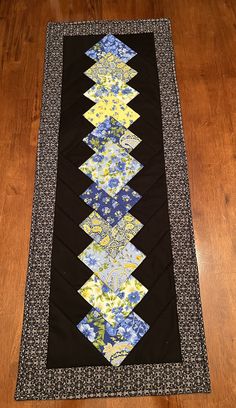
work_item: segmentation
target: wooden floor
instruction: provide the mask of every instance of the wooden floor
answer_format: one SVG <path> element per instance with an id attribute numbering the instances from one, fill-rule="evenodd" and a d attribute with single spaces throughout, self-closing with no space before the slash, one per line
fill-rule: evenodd
<path id="1" fill-rule="evenodd" d="M 0 217 L 1 228 L 0 257 L 0 315 L 1 319 L 0 326 L 1 339 L 0 348 L 0 408 L 22 407 L 79 408 L 140 408 L 236 408 L 236 305 L 235 301 L 236 261 L 235 229 L 236 225 L 235 207 L 236 159 L 235 143 L 236 137 L 236 0 L 99 0 L 95 1 L 71 0 L 0 0 L 1 80 L 0 117 L 0 182 L 1 186 Z M 154 18 L 168 17 L 172 20 L 178 82 L 180 91 L 189 170 L 194 225 L 200 274 L 201 291 L 212 383 L 212 393 L 208 395 L 185 395 L 181 396 L 103 399 L 69 401 L 15 402 L 13 398 L 15 387 L 23 309 L 23 300 L 28 253 L 37 138 L 39 123 L 46 22 L 51 21 L 70 21 L 92 19 L 117 19 Z"/>

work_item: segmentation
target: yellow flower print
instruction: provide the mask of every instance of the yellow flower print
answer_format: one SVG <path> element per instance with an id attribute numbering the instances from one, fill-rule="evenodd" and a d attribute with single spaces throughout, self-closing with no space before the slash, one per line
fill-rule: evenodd
<path id="1" fill-rule="evenodd" d="M 100 226 L 96 226 L 92 228 L 92 232 L 93 232 L 97 233 L 102 232 L 102 228 Z"/>
<path id="2" fill-rule="evenodd" d="M 128 65 L 126 64 L 112 53 L 106 53 L 103 58 L 102 58 L 88 69 L 85 74 L 95 82 L 106 87 L 111 87 L 115 84 L 120 81 L 127 82 L 138 73 Z"/>
<path id="3" fill-rule="evenodd" d="M 81 296 L 82 296 L 87 299 L 90 297 L 92 292 L 91 289 L 87 288 L 83 289 L 81 289 L 80 292 Z"/>
<path id="4" fill-rule="evenodd" d="M 125 341 L 123 342 L 118 342 L 113 345 L 112 346 L 109 342 L 105 347 L 104 345 L 104 354 L 107 359 L 111 362 L 113 366 L 119 366 L 124 359 L 127 355 L 133 348 L 133 346 L 129 343 Z"/>
<path id="5" fill-rule="evenodd" d="M 90 233 L 91 229 L 89 225 L 88 224 L 84 224 L 83 227 L 84 231 L 88 234 Z"/>
<path id="6" fill-rule="evenodd" d="M 131 214 L 126 214 L 123 219 L 124 219 L 125 222 L 132 222 L 134 218 L 133 217 Z"/>
<path id="7" fill-rule="evenodd" d="M 126 230 L 130 230 L 134 228 L 134 225 L 132 223 L 128 223 L 125 225 L 125 228 Z"/>
<path id="8" fill-rule="evenodd" d="M 132 233 L 127 233 L 126 235 L 129 242 L 133 237 L 133 234 Z"/>
<path id="9" fill-rule="evenodd" d="M 109 353 L 109 355 L 112 351 L 113 347 L 111 343 L 107 343 L 104 347 L 104 353 Z"/>
<path id="10" fill-rule="evenodd" d="M 114 228 L 113 226 L 112 231 L 111 233 L 112 237 L 116 237 L 119 232 L 119 229 L 115 227 Z"/>
<path id="11" fill-rule="evenodd" d="M 110 239 L 108 235 L 106 236 L 100 241 L 100 245 L 105 246 L 106 246 L 110 243 Z"/>
<path id="12" fill-rule="evenodd" d="M 109 117 L 113 117 L 119 122 L 127 128 L 135 121 L 139 118 L 140 115 L 120 100 L 109 95 L 105 98 L 101 98 L 94 107 L 85 112 L 83 116 L 95 126 L 97 127 L 99 124 Z"/>
<path id="13" fill-rule="evenodd" d="M 97 217 L 93 217 L 95 218 L 92 218 L 92 224 L 95 225 L 100 225 L 102 222 L 102 220 Z"/>
<path id="14" fill-rule="evenodd" d="M 127 269 L 133 269 L 131 270 L 135 269 L 136 265 L 133 263 L 127 263 L 123 265 L 125 266 L 124 267 Z"/>

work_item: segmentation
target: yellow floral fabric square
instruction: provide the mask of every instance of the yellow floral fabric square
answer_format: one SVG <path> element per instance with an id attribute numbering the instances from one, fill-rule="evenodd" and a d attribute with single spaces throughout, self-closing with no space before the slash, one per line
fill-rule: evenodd
<path id="1" fill-rule="evenodd" d="M 106 119 L 110 117 L 114 117 L 118 121 L 127 128 L 141 116 L 128 106 L 121 100 L 117 98 L 114 95 L 110 94 L 109 95 L 99 100 L 99 102 L 97 103 L 82 115 L 96 127 Z"/>
<path id="2" fill-rule="evenodd" d="M 106 55 L 93 65 L 89 69 L 85 71 L 85 75 L 92 79 L 96 83 L 102 85 L 106 88 L 110 88 L 117 84 L 122 82 L 126 83 L 134 77 L 138 73 L 136 71 L 126 64 L 112 53 L 107 53 Z"/>
<path id="3" fill-rule="evenodd" d="M 117 84 L 109 88 L 105 88 L 104 85 L 96 84 L 89 89 L 89 90 L 84 93 L 84 97 L 85 96 L 91 100 L 96 103 L 101 99 L 110 95 L 119 99 L 124 103 L 127 104 L 140 93 L 128 85 L 118 80 Z"/>
<path id="4" fill-rule="evenodd" d="M 125 245 L 138 233 L 143 226 L 143 224 L 133 216 L 128 213 L 113 227 L 105 220 L 94 210 L 80 225 L 81 228 L 98 243 L 104 248 L 111 257 L 115 258 L 120 251 L 124 249 Z"/>

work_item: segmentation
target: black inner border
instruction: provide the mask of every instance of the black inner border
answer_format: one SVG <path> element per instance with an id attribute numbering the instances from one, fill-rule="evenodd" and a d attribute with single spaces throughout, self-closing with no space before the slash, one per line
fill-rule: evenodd
<path id="1" fill-rule="evenodd" d="M 78 196 L 91 184 L 91 180 L 78 170 L 78 166 L 94 153 L 81 141 L 93 127 L 82 115 L 94 103 L 82 95 L 94 83 L 82 73 L 94 63 L 84 52 L 102 37 L 94 36 L 86 36 L 64 37 L 64 56 L 58 168 L 55 221 L 54 225 L 51 279 L 49 336 L 47 368 L 98 365 L 110 365 L 107 361 L 76 328 L 76 325 L 92 307 L 76 292 L 93 273 L 77 259 L 77 255 L 92 241 L 77 225 L 93 211 Z M 176 308 L 176 296 L 174 283 L 168 211 L 162 134 L 160 100 L 153 34 L 116 35 L 138 53 L 128 64 L 138 71 L 138 75 L 128 83 L 141 93 L 128 105 L 140 114 L 140 118 L 129 128 L 144 141 L 131 154 L 144 165 L 144 169 L 133 178 L 129 185 L 144 196 L 130 212 L 145 225 L 132 242 L 148 256 L 144 263 L 133 273 L 150 291 L 134 310 L 152 327 L 121 365 L 172 362 L 182 362 Z"/>

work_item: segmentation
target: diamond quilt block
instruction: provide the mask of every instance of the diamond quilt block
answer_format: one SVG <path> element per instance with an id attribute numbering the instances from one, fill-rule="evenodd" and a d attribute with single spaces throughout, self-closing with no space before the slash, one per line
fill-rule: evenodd
<path id="1" fill-rule="evenodd" d="M 103 151 L 99 153 L 94 153 L 90 158 L 78 168 L 94 181 L 99 187 L 107 192 L 110 196 L 114 197 L 124 186 L 129 181 L 143 168 L 143 165 L 131 156 L 122 148 L 112 142 L 107 142 Z"/>
<path id="2" fill-rule="evenodd" d="M 133 133 L 112 117 L 108 117 L 105 121 L 101 123 L 86 137 L 82 140 L 86 143 L 96 152 L 104 151 L 106 143 L 110 141 L 120 145 L 121 147 L 126 149 L 129 152 L 135 148 L 141 141 L 141 139 Z"/>
<path id="3" fill-rule="evenodd" d="M 119 202 L 121 205 L 125 207 L 128 212 L 141 198 L 141 195 L 135 191 L 130 187 L 127 185 L 125 185 L 117 194 L 115 197 L 115 200 Z"/>
<path id="4" fill-rule="evenodd" d="M 84 200 L 84 202 L 90 206 L 102 217 L 112 226 L 116 225 L 119 220 L 129 211 L 125 207 L 120 204 L 115 198 L 116 196 L 113 198 L 107 194 L 104 190 L 100 189 L 94 182 L 80 197 Z"/>
<path id="5" fill-rule="evenodd" d="M 149 325 L 140 318 L 137 314 L 133 312 L 119 324 L 115 328 L 108 323 L 95 309 L 92 309 L 77 326 L 78 330 L 96 347 L 113 366 L 119 366 L 133 348 L 141 339 L 145 335 L 149 328 Z"/>
<path id="6" fill-rule="evenodd" d="M 137 75 L 137 71 L 132 68 L 126 64 L 112 53 L 108 53 L 83 73 L 96 83 L 103 86 L 108 89 L 121 84 L 121 82 L 127 83 L 129 81 L 136 75 Z"/>
<path id="7" fill-rule="evenodd" d="M 127 185 L 122 188 L 117 195 L 113 198 L 107 194 L 104 190 L 100 189 L 94 182 L 80 197 L 87 204 L 97 211 L 100 216 L 102 217 L 112 226 L 116 225 L 119 220 L 140 200 L 141 196 Z"/>
<path id="8" fill-rule="evenodd" d="M 97 61 L 104 57 L 107 53 L 111 53 L 118 57 L 118 58 L 124 62 L 127 62 L 137 54 L 137 53 L 117 38 L 111 34 L 109 34 L 104 37 L 86 52 L 85 54 L 94 60 Z"/>
<path id="9" fill-rule="evenodd" d="M 95 275 L 92 275 L 89 279 L 77 292 L 100 313 L 104 318 L 109 323 L 113 326 L 115 326 L 123 321 L 130 313 L 139 302 L 140 302 L 147 292 L 147 289 L 136 279 L 131 275 L 121 286 L 118 291 L 114 292 Z"/>
<path id="10" fill-rule="evenodd" d="M 97 84 L 96 84 L 89 89 L 89 90 L 84 93 L 84 97 L 85 96 L 91 100 L 96 103 L 101 99 L 111 94 L 115 97 L 119 99 L 124 103 L 127 104 L 140 93 L 125 83 L 120 81 L 116 84 L 109 88 L 104 87 L 103 85 Z"/>
<path id="11" fill-rule="evenodd" d="M 145 255 L 140 251 L 132 244 L 128 243 L 115 259 L 111 258 L 107 253 L 101 245 L 93 241 L 78 257 L 81 261 L 97 275 L 108 287 L 114 291 L 117 291 L 120 287 L 141 263 L 145 259 Z"/>
<path id="12" fill-rule="evenodd" d="M 123 125 L 127 128 L 138 119 L 140 115 L 138 114 L 132 109 L 122 101 L 115 97 L 111 94 L 110 94 L 102 99 L 82 115 L 96 127 L 103 121 L 111 116 L 113 117 Z"/>
<path id="13" fill-rule="evenodd" d="M 143 226 L 143 224 L 130 214 L 128 213 L 120 220 L 116 226 L 112 227 L 94 210 L 80 225 L 80 226 L 85 232 L 105 249 L 111 257 L 115 258 L 117 255 L 125 246 L 140 230 Z"/>

